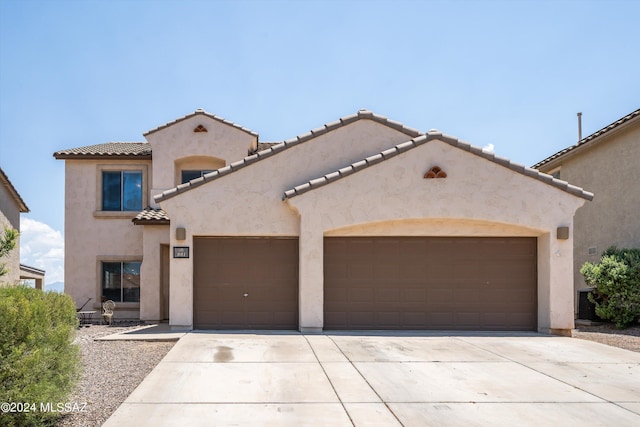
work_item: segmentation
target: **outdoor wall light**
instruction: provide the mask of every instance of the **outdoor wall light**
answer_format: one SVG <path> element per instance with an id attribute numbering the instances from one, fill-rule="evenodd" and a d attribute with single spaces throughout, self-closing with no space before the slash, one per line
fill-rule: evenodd
<path id="1" fill-rule="evenodd" d="M 176 240 L 186 240 L 186 229 L 183 227 L 180 227 L 176 228 Z"/>
<path id="2" fill-rule="evenodd" d="M 565 240 L 569 239 L 569 227 L 567 226 L 563 226 L 561 227 L 557 227 L 557 239 L 560 240 Z"/>

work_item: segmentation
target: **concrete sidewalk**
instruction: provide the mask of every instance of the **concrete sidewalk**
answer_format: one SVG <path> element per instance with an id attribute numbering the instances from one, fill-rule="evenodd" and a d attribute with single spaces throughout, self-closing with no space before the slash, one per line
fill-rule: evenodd
<path id="1" fill-rule="evenodd" d="M 527 333 L 516 335 L 466 334 L 344 333 L 313 335 L 290 333 L 219 333 L 193 332 L 185 335 L 107 421 L 104 426 L 302 426 L 514 426 L 635 426 L 640 425 L 640 354 L 584 340 Z"/>
<path id="2" fill-rule="evenodd" d="M 144 325 L 130 330 L 96 338 L 96 341 L 154 341 L 158 342 L 173 341 L 177 341 L 184 336 L 187 332 L 172 330 L 170 326 L 166 323 L 160 323 L 156 324 Z"/>

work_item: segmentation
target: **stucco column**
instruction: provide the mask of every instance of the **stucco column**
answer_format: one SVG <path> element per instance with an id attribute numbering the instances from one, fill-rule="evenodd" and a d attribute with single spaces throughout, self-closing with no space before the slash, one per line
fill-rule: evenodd
<path id="1" fill-rule="evenodd" d="M 557 240 L 555 230 L 538 238 L 538 323 L 540 332 L 562 335 L 570 335 L 574 325 L 573 265 L 573 248 L 572 231 L 573 225 L 570 226 L 570 238 L 565 240 Z"/>
<path id="2" fill-rule="evenodd" d="M 187 233 L 187 241 L 176 242 L 174 238 L 175 234 L 175 227 L 185 225 L 171 225 L 171 238 L 170 259 L 169 322 L 172 330 L 193 330 L 193 240 L 191 234 Z M 190 258 L 172 258 L 171 247 L 176 246 L 186 246 L 190 248 Z"/>
<path id="3" fill-rule="evenodd" d="M 302 216 L 299 243 L 299 330 L 304 333 L 317 333 L 322 331 L 323 325 L 323 233 L 321 228 L 313 219 Z"/>
<path id="4" fill-rule="evenodd" d="M 160 293 L 161 273 L 160 269 L 161 255 L 161 243 L 168 243 L 168 232 L 169 228 L 167 226 L 143 225 L 143 258 L 141 268 L 140 299 L 140 319 L 151 322 L 159 321 L 161 316 L 160 313 Z"/>

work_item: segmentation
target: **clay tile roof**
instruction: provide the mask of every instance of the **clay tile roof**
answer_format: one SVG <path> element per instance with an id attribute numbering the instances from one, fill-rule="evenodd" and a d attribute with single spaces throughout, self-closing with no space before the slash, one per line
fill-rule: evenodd
<path id="1" fill-rule="evenodd" d="M 137 225 L 144 225 L 146 224 L 153 225 L 170 224 L 170 219 L 166 212 L 163 209 L 147 207 L 133 218 L 132 222 Z"/>
<path id="2" fill-rule="evenodd" d="M 174 120 L 166 123 L 144 133 L 143 136 L 147 137 L 146 136 L 173 125 L 177 123 L 192 117 L 199 115 L 205 116 L 238 129 L 251 135 L 258 137 L 258 134 L 248 129 L 223 118 L 207 112 L 202 109 L 199 109 L 194 112 Z"/>
<path id="3" fill-rule="evenodd" d="M 585 191 L 581 188 L 574 186 L 533 169 L 485 151 L 481 147 L 474 146 L 450 136 L 445 135 L 438 131 L 432 130 L 426 134 L 397 145 L 378 154 L 374 155 L 331 173 L 304 183 L 284 192 L 282 199 L 286 200 L 324 186 L 378 163 L 385 161 L 402 153 L 411 150 L 432 140 L 438 140 L 479 156 L 519 173 L 533 178 L 572 194 L 589 200 L 593 200 L 593 193 Z"/>
<path id="4" fill-rule="evenodd" d="M 576 144 L 566 148 L 554 154 L 532 166 L 532 168 L 537 169 L 553 161 L 558 159 L 575 150 L 584 147 L 599 137 L 608 133 L 611 131 L 636 118 L 640 118 L 640 109 L 638 109 L 610 124 L 581 140 Z"/>
<path id="5" fill-rule="evenodd" d="M 117 159 L 120 158 L 133 158 L 152 159 L 151 144 L 144 142 L 109 142 L 107 143 L 99 144 L 80 147 L 57 151 L 53 154 L 56 159 L 80 159 L 111 158 Z"/>
<path id="6" fill-rule="evenodd" d="M 424 134 L 420 131 L 407 127 L 398 122 L 390 120 L 384 116 L 378 115 L 366 109 L 361 109 L 355 114 L 343 117 L 336 121 L 332 122 L 291 139 L 278 143 L 267 143 L 271 146 L 261 149 L 258 145 L 258 150 L 242 160 L 231 164 L 225 167 L 212 172 L 202 177 L 168 190 L 155 196 L 154 198 L 156 202 L 161 202 L 196 187 L 229 174 L 294 146 L 307 142 L 321 135 L 361 119 L 365 119 L 372 120 L 397 130 L 412 138 Z"/>
<path id="7" fill-rule="evenodd" d="M 0 182 L 8 191 L 18 206 L 21 213 L 28 213 L 29 209 L 24 201 L 18 192 L 2 169 L 0 167 Z"/>

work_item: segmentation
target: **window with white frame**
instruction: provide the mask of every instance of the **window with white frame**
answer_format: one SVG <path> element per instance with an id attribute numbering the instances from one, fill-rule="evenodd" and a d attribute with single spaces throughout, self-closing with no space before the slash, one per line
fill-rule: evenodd
<path id="1" fill-rule="evenodd" d="M 143 192 L 142 171 L 138 170 L 102 170 L 102 204 L 101 209 L 104 211 L 142 211 Z"/>
<path id="2" fill-rule="evenodd" d="M 141 262 L 137 261 L 102 261 L 102 297 L 106 300 L 112 300 L 115 302 L 125 302 L 140 303 L 140 270 Z"/>

